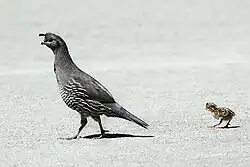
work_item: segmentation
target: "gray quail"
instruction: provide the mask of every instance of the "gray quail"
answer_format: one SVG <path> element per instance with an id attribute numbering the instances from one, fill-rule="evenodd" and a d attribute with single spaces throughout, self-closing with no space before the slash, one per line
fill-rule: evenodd
<path id="1" fill-rule="evenodd" d="M 74 139 L 78 138 L 79 134 L 84 127 L 87 123 L 87 118 L 91 117 L 98 122 L 101 132 L 100 137 L 103 137 L 107 131 L 103 129 L 100 116 L 104 115 L 108 117 L 116 117 L 131 121 L 145 128 L 149 126 L 148 124 L 131 113 L 117 103 L 109 91 L 101 84 L 95 79 L 77 67 L 73 61 L 70 55 L 66 44 L 64 40 L 59 36 L 53 33 L 47 33 L 45 34 L 39 34 L 39 36 L 44 36 L 44 39 L 41 45 L 45 45 L 53 51 L 54 55 L 54 70 L 59 88 L 60 94 L 63 100 L 67 106 L 76 111 L 80 114 L 81 118 L 81 125 L 76 135 L 75 136 L 66 138 L 67 139 Z"/>

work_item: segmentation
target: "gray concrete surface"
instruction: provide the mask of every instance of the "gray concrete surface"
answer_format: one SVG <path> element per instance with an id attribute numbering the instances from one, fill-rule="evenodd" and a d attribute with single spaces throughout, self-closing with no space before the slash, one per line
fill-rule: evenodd
<path id="1" fill-rule="evenodd" d="M 186 0 L 158 0 L 154 1 L 144 0 L 133 1 L 109 0 L 103 1 L 91 0 L 62 2 L 58 0 L 28 1 L 12 1 L 2 0 L 0 4 L 1 13 L 0 40 L 1 53 L 0 70 L 1 105 L 0 112 L 0 166 L 75 166 L 193 166 L 205 166 L 209 167 L 218 166 L 247 167 L 250 163 L 250 143 L 249 139 L 250 129 L 249 113 L 250 107 L 250 69 L 249 65 L 250 57 L 250 22 L 250 2 L 245 0 L 234 1 L 230 0 Z M 41 39 L 37 34 L 48 31 L 59 33 L 67 42 L 71 53 L 76 63 L 84 70 L 91 74 L 106 86 L 121 104 L 133 113 L 148 122 L 150 126 L 147 131 L 132 123 L 123 120 L 103 117 L 104 127 L 121 137 L 97 140 L 89 139 L 83 139 L 68 141 L 58 140 L 59 137 L 67 137 L 75 133 L 79 126 L 80 117 L 77 113 L 67 108 L 60 98 L 53 72 L 53 55 L 48 49 L 40 46 Z M 213 101 L 219 105 L 229 107 L 235 111 L 236 116 L 232 121 L 231 125 L 241 127 L 226 129 L 210 129 L 206 127 L 216 122 L 209 113 L 204 112 L 204 104 L 208 101 Z M 99 133 L 98 125 L 90 119 L 89 123 L 80 135 L 85 136 Z M 122 134 L 127 134 L 145 136 L 152 135 L 155 137 L 122 137 Z"/>

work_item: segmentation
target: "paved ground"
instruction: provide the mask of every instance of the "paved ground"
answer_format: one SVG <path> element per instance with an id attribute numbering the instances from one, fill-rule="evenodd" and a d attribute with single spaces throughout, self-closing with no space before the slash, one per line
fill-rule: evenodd
<path id="1" fill-rule="evenodd" d="M 249 166 L 250 160 L 250 122 L 249 118 L 250 102 L 250 70 L 249 63 L 250 25 L 248 21 L 250 17 L 250 2 L 246 1 L 213 0 L 209 1 L 192 0 L 164 1 L 133 0 L 123 1 L 112 0 L 102 1 L 72 1 L 66 2 L 46 0 L 42 1 L 18 2 L 4 1 L 0 2 L 1 15 L 0 40 L 1 45 L 0 80 L 1 93 L 0 98 L 1 105 L 0 112 L 0 166 L 134 166 L 231 166 L 244 167 Z M 77 64 L 84 70 L 91 74 L 107 87 L 121 104 L 133 113 L 149 123 L 150 127 L 147 131 L 132 123 L 123 120 L 103 117 L 104 127 L 113 133 L 107 139 L 95 140 L 86 138 L 70 141 L 59 140 L 58 137 L 66 137 L 75 134 L 79 126 L 80 116 L 66 107 L 60 98 L 53 72 L 53 55 L 48 49 L 39 45 L 42 39 L 38 37 L 38 33 L 43 33 L 49 31 L 58 33 L 67 41 L 72 55 Z M 230 129 L 210 129 L 206 127 L 216 122 L 209 113 L 204 111 L 204 104 L 208 101 L 213 101 L 222 106 L 227 106 L 235 111 L 236 116 L 232 121 Z M 80 135 L 84 137 L 99 133 L 98 125 L 91 119 Z"/>

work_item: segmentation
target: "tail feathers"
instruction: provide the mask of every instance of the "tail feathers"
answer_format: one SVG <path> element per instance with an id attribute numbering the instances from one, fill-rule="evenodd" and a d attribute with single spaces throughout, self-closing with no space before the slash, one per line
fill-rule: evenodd
<path id="1" fill-rule="evenodd" d="M 145 122 L 128 111 L 124 108 L 118 104 L 116 103 L 112 103 L 114 104 L 109 104 L 105 105 L 111 108 L 113 109 L 111 110 L 114 110 L 109 113 L 105 114 L 106 116 L 111 117 L 116 117 L 128 120 L 129 121 L 133 122 L 147 129 L 149 125 Z"/>

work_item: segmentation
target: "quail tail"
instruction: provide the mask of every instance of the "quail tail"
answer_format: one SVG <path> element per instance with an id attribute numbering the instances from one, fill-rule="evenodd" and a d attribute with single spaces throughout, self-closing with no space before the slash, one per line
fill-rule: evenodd
<path id="1" fill-rule="evenodd" d="M 110 104 L 104 104 L 107 106 L 111 108 L 112 108 L 113 111 L 109 113 L 105 114 L 106 116 L 111 117 L 116 117 L 128 120 L 129 121 L 133 122 L 147 129 L 149 125 L 144 121 L 134 115 L 118 104 L 117 103 L 114 103 Z"/>

